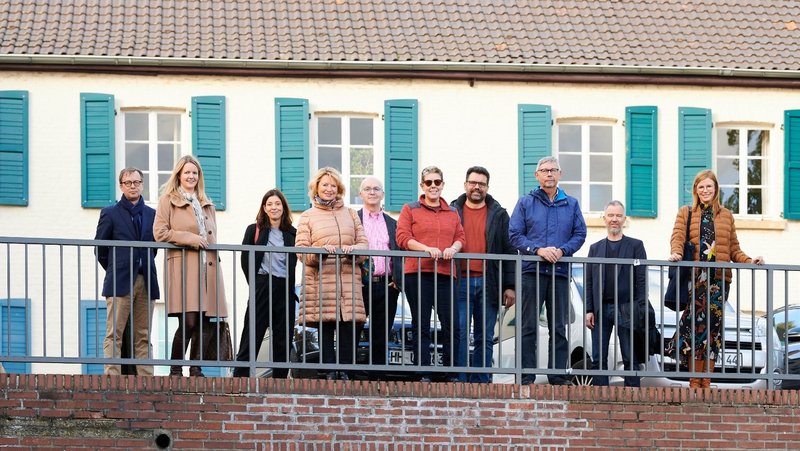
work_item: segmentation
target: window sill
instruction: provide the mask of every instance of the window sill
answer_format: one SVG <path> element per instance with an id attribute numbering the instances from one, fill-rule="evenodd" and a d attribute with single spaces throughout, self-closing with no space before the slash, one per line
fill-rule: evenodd
<path id="1" fill-rule="evenodd" d="M 787 221 L 783 219 L 772 220 L 762 219 L 764 220 L 748 219 L 735 219 L 735 225 L 738 230 L 786 230 Z"/>
<path id="2" fill-rule="evenodd" d="M 604 221 L 602 217 L 586 217 L 584 218 L 587 228 L 604 228 L 606 227 Z M 627 220 L 626 223 L 627 225 Z"/>

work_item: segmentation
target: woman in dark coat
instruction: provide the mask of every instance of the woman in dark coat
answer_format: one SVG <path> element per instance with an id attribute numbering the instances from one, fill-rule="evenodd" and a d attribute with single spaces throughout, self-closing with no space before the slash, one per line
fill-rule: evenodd
<path id="1" fill-rule="evenodd" d="M 297 257 L 294 253 L 259 250 L 254 252 L 255 302 L 255 347 L 254 356 L 258 355 L 267 327 L 271 328 L 272 361 L 277 362 L 288 362 L 292 333 L 295 320 L 295 303 L 298 299 L 294 289 Z M 280 247 L 291 247 L 295 246 L 296 230 L 292 225 L 290 208 L 284 194 L 279 189 L 272 189 L 263 196 L 255 222 L 247 227 L 242 244 L 249 245 Z M 249 304 L 246 311 L 236 361 L 245 362 L 250 360 L 250 309 Z M 241 254 L 241 265 L 246 279 L 251 285 L 250 250 Z M 235 367 L 233 375 L 237 377 L 250 377 L 249 367 Z M 277 368 L 272 371 L 275 378 L 287 378 L 289 368 Z"/>

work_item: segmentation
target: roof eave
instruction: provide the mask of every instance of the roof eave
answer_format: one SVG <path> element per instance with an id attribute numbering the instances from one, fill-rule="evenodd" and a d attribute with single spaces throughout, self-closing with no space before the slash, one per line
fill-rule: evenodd
<path id="1" fill-rule="evenodd" d="M 433 72 L 446 73 L 451 72 L 489 74 L 498 72 L 523 74 L 530 73 L 601 75 L 711 77 L 761 79 L 800 79 L 800 71 L 788 70 L 752 69 L 702 67 L 601 65 L 545 64 L 424 61 L 322 61 L 262 60 L 206 58 L 138 57 L 72 55 L 0 54 L 0 64 L 6 69 L 18 65 L 22 71 L 25 66 L 52 66 L 54 70 L 71 66 L 92 67 L 102 66 L 110 70 L 130 68 L 152 68 L 157 72 L 159 68 L 230 69 L 241 71 L 259 71 L 272 70 L 373 72 Z"/>

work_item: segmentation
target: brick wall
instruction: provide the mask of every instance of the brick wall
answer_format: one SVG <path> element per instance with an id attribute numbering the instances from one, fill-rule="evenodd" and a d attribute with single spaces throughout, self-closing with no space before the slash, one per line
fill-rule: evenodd
<path id="1" fill-rule="evenodd" d="M 171 449 L 366 449 L 373 450 L 472 449 L 648 449 L 698 449 L 713 448 L 800 449 L 800 415 L 797 392 L 779 391 L 656 389 L 447 384 L 344 382 L 297 380 L 61 375 L 4 375 L 0 375 L 0 447 L 69 449 L 94 448 L 158 449 L 158 444 Z"/>

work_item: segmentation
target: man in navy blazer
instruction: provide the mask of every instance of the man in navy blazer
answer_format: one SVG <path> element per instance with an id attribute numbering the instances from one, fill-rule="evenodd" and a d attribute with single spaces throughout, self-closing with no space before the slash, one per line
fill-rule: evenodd
<path id="1" fill-rule="evenodd" d="M 99 246 L 96 251 L 98 261 L 106 272 L 102 294 L 107 299 L 107 330 L 104 342 L 104 354 L 106 358 L 121 358 L 122 333 L 132 315 L 134 354 L 136 359 L 148 359 L 150 347 L 150 327 L 154 302 L 160 296 L 154 258 L 156 249 L 126 247 L 126 246 L 113 247 Z M 119 173 L 120 188 L 123 194 L 117 203 L 101 210 L 96 232 L 95 240 L 143 241 L 154 242 L 153 227 L 156 210 L 147 206 L 141 195 L 143 188 L 143 174 L 138 168 L 128 167 Z M 152 375 L 154 368 L 150 365 L 137 365 L 137 375 Z M 105 365 L 105 374 L 119 375 L 121 371 L 120 365 Z"/>
<path id="2" fill-rule="evenodd" d="M 627 264 L 587 264 L 585 285 L 586 307 L 586 326 L 592 330 L 592 369 L 608 369 L 608 347 L 612 328 L 616 328 L 617 335 L 625 370 L 631 370 L 640 363 L 635 357 L 633 350 L 634 343 L 631 339 L 631 331 L 643 328 L 641 313 L 647 306 L 647 268 L 634 261 L 633 265 Z M 646 252 L 642 241 L 623 235 L 622 229 L 626 220 L 624 204 L 613 199 L 606 207 L 603 218 L 607 229 L 607 237 L 591 245 L 588 257 L 631 259 L 646 260 Z M 625 376 L 625 386 L 640 387 L 639 377 Z M 594 376 L 592 385 L 608 385 L 608 376 Z M 631 269 L 633 269 L 633 283 L 631 286 Z"/>
<path id="3" fill-rule="evenodd" d="M 388 352 L 387 343 L 394 321 L 402 278 L 403 263 L 401 257 L 374 257 L 368 260 L 370 267 L 362 270 L 363 276 L 362 296 L 366 311 L 370 318 L 369 342 L 372 365 L 385 365 Z M 399 250 L 396 239 L 397 222 L 383 211 L 381 204 L 384 198 L 383 186 L 380 180 L 374 177 L 367 177 L 361 182 L 359 195 L 365 206 L 357 212 L 368 238 L 370 250 Z M 382 372 L 370 372 L 370 379 L 377 380 L 384 378 Z"/>

